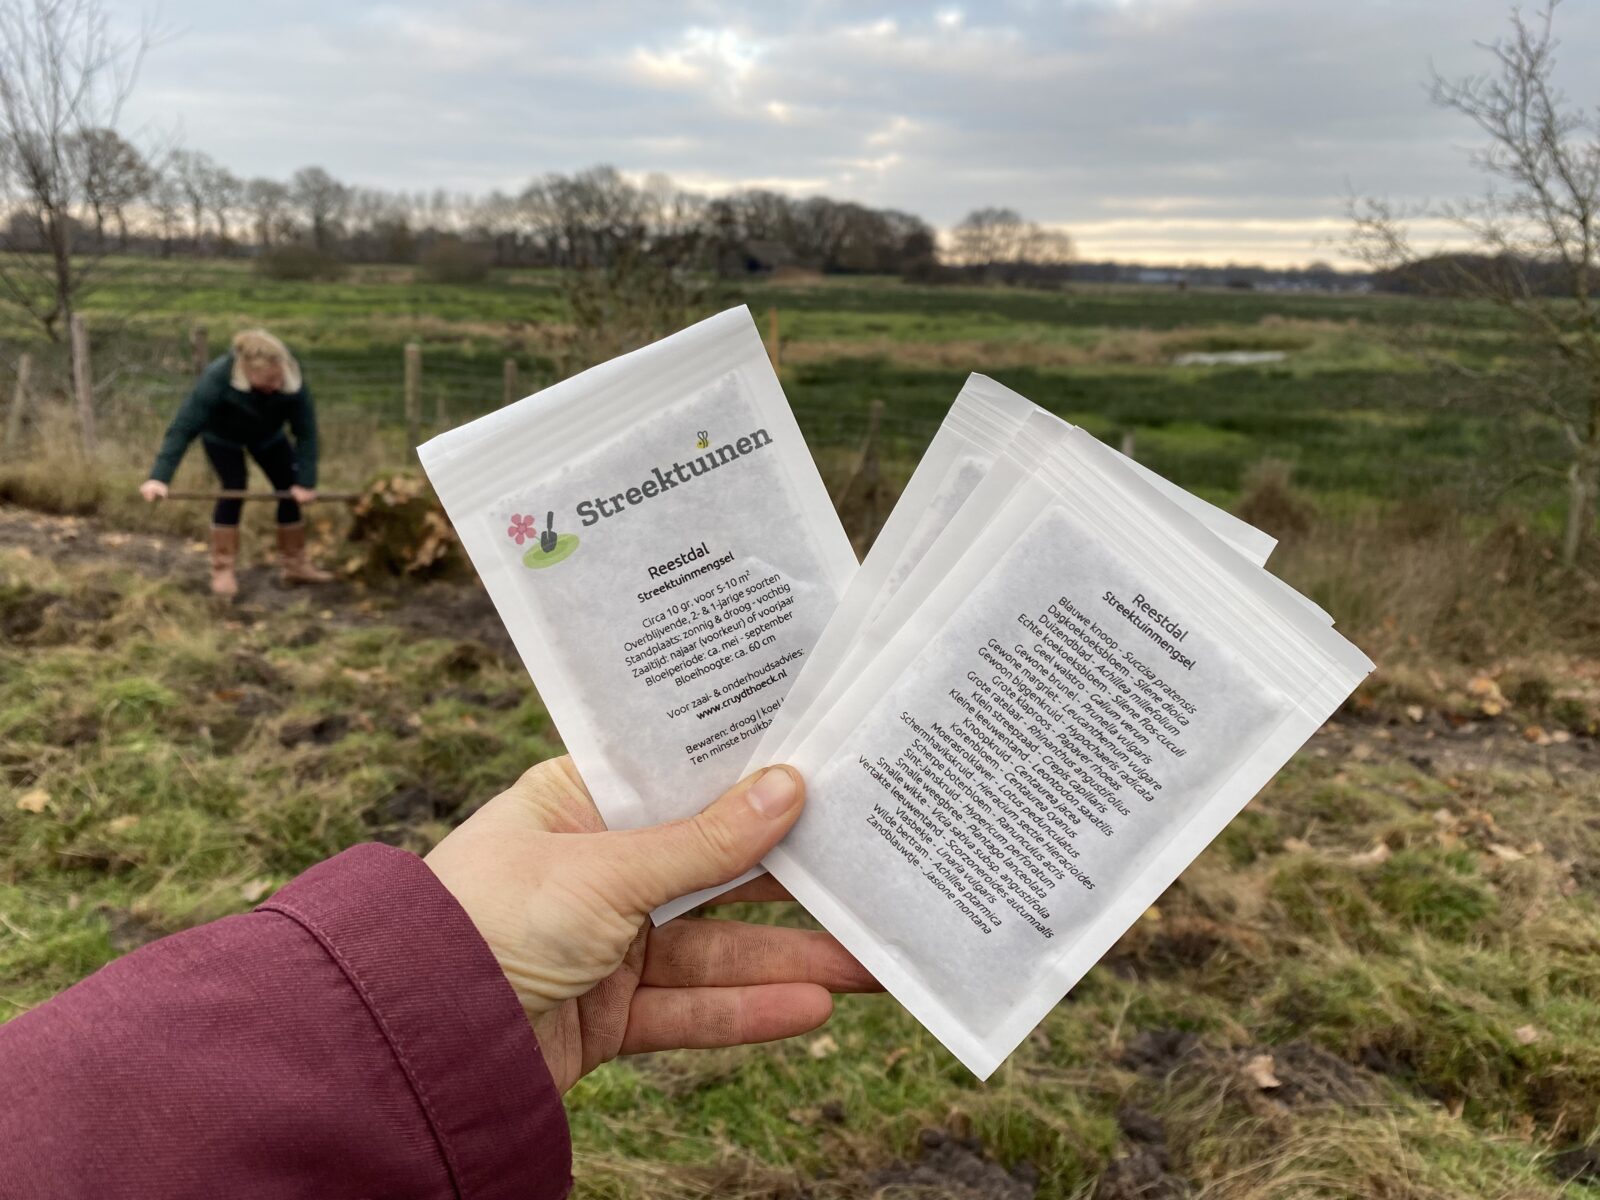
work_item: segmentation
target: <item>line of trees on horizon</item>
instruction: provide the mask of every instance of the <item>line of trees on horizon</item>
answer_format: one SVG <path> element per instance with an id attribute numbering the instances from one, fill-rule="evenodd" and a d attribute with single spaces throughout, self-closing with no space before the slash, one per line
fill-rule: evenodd
<path id="1" fill-rule="evenodd" d="M 439 242 L 470 245 L 492 266 L 586 266 L 605 258 L 623 244 L 646 243 L 652 250 L 678 260 L 689 249 L 704 265 L 724 275 L 791 267 L 830 273 L 886 273 L 918 278 L 979 274 L 1001 281 L 1032 279 L 1072 262 L 1072 239 L 1003 207 L 978 208 L 960 222 L 943 245 L 932 226 L 914 214 L 821 196 L 799 197 L 754 188 L 715 197 L 684 190 L 659 173 L 635 181 L 609 165 L 537 178 L 517 193 L 382 189 L 345 183 L 320 166 L 303 167 L 287 179 L 243 178 L 202 150 L 176 149 L 151 158 L 111 127 L 70 131 L 61 146 L 75 203 L 62 206 L 75 241 L 95 251 L 167 256 L 255 256 L 289 246 L 333 261 L 412 263 Z M 43 210 L 59 202 L 45 194 L 30 198 L 25 186 L 3 229 L 7 250 L 46 251 L 52 236 Z"/>

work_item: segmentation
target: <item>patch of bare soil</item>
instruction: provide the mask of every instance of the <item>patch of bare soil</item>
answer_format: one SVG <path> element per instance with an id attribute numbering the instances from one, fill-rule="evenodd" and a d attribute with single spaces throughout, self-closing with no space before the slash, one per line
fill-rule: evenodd
<path id="1" fill-rule="evenodd" d="M 1421 771 L 1444 777 L 1496 768 L 1549 770 L 1554 776 L 1600 772 L 1600 739 L 1577 735 L 1546 744 L 1527 738 L 1525 729 L 1507 718 L 1472 721 L 1456 725 L 1439 714 L 1425 714 L 1420 722 L 1376 720 L 1346 713 L 1342 714 L 1318 733 L 1311 754 L 1337 760 L 1404 759 Z"/>
<path id="2" fill-rule="evenodd" d="M 1232 1081 L 1242 1088 L 1286 1106 L 1324 1104 L 1358 1105 L 1372 1102 L 1379 1095 L 1373 1072 L 1301 1039 L 1278 1045 L 1225 1050 L 1205 1044 L 1193 1033 L 1179 1029 L 1161 1028 L 1140 1031 L 1128 1040 L 1120 1057 L 1121 1066 L 1150 1078 L 1164 1078 L 1182 1071 L 1201 1070 Z"/>
<path id="3" fill-rule="evenodd" d="M 1164 1125 L 1153 1114 L 1131 1106 L 1125 1106 L 1117 1112 L 1118 1122 L 1129 1147 L 1110 1163 L 1097 1181 L 1091 1200 L 1181 1200 L 1192 1193 L 1187 1181 L 1169 1171 L 1169 1159 Z"/>
<path id="4" fill-rule="evenodd" d="M 1038 1171 L 1030 1164 L 1023 1163 L 1010 1170 L 987 1156 L 981 1142 L 977 1138 L 957 1136 L 945 1130 L 924 1129 L 919 1136 L 919 1155 L 912 1163 L 898 1162 L 869 1173 L 864 1180 L 866 1189 L 862 1194 L 889 1200 L 911 1200 L 917 1198 L 948 1200 L 1032 1200 L 1038 1188 Z"/>
<path id="5" fill-rule="evenodd" d="M 479 584 L 437 582 L 389 588 L 359 586 L 343 580 L 313 588 L 286 588 L 279 583 L 275 566 L 265 563 L 243 566 L 239 572 L 241 593 L 235 604 L 217 607 L 217 620 L 252 626 L 292 601 L 302 599 L 319 608 L 318 620 L 348 626 L 395 624 L 422 635 L 477 643 L 483 654 L 514 661 L 514 650 L 486 593 Z M 0 547 L 13 547 L 59 564 L 102 564 L 172 581 L 199 596 L 208 595 L 208 548 L 201 542 L 166 535 L 126 532 L 107 528 L 88 518 L 40 514 L 13 506 L 0 505 Z M 47 624 L 48 611 L 61 598 L 41 593 L 34 599 L 17 600 L 0 613 L 0 636 L 13 637 L 32 635 Z M 298 645 L 313 644 L 322 635 L 315 624 L 310 624 L 291 636 Z"/>

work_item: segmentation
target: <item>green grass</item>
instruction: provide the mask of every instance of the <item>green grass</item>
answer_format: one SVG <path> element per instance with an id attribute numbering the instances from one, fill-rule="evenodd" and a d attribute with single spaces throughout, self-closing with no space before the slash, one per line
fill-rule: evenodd
<path id="1" fill-rule="evenodd" d="M 1132 1106 L 1163 1120 L 1171 1170 L 1214 1196 L 1554 1197 L 1562 1192 L 1545 1159 L 1600 1132 L 1600 895 L 1571 864 L 1600 860 L 1600 835 L 1589 818 L 1597 775 L 1508 766 L 1469 772 L 1418 766 L 1378 723 L 1350 727 L 1369 753 L 1296 759 L 987 1084 L 979 1085 L 889 998 L 842 998 L 828 1038 L 708 1054 L 665 1054 L 609 1065 L 582 1082 L 569 1099 L 584 1195 L 629 1198 L 715 1194 L 780 1197 L 806 1179 L 817 1195 L 868 1196 L 875 1171 L 915 1153 L 920 1128 L 968 1129 L 998 1161 L 1037 1166 L 1041 1197 L 1079 1197 L 1128 1146 L 1116 1114 Z M 306 595 L 275 596 L 246 622 L 218 620 L 191 575 L 167 580 L 112 566 L 61 567 L 16 551 L 0 551 L 0 620 L 15 632 L 0 652 L 0 1016 L 24 1011 L 142 940 L 239 910 L 321 858 L 376 835 L 422 851 L 529 763 L 559 751 L 547 717 L 515 665 L 455 639 L 420 636 L 406 618 L 413 601 L 379 595 L 334 613 Z M 1151 1030 L 1191 1032 L 1183 1051 L 1151 1066 L 1126 1057 Z M 1292 1093 L 1284 1101 L 1250 1084 L 1242 1065 L 1265 1052 Z M 1381 692 L 1379 713 L 1427 699 L 1430 713 L 1452 711 L 1448 689 Z M 1513 689 L 1533 713 L 1554 707 L 1565 686 Z M 324 740 L 282 741 L 327 717 L 351 719 Z M 44 793 L 43 812 L 17 802 Z M 783 908 L 761 919 L 801 920 Z"/>
<path id="2" fill-rule="evenodd" d="M 1494 310 L 1407 300 L 1080 286 L 1053 292 L 833 280 L 721 287 L 707 308 L 748 301 L 764 331 L 769 307 L 780 312 L 784 386 L 834 492 L 854 469 L 873 399 L 885 401 L 880 444 L 891 492 L 901 485 L 969 370 L 983 370 L 1112 442 L 1132 431 L 1141 460 L 1215 500 L 1235 504 L 1251 468 L 1268 457 L 1289 462 L 1312 522 L 1274 561 L 1384 665 L 1332 737 L 1291 763 L 985 1086 L 976 1083 L 890 999 L 845 997 L 824 1041 L 629 1060 L 596 1071 L 569 1098 L 584 1196 L 890 1197 L 877 1175 L 931 1126 L 971 1132 L 1003 1164 L 1033 1163 L 1048 1200 L 1089 1196 L 1110 1163 L 1139 1149 L 1119 1128 L 1119 1109 L 1161 1119 L 1169 1170 L 1207 1197 L 1546 1198 L 1600 1193 L 1562 1186 L 1551 1156 L 1600 1138 L 1600 776 L 1592 746 L 1600 732 L 1599 613 L 1590 576 L 1549 571 L 1553 494 L 1543 485 L 1501 488 L 1505 426 L 1480 405 L 1449 405 L 1459 387 L 1438 362 L 1511 373 L 1522 354 Z M 318 597 L 275 593 L 246 619 L 220 619 L 200 593 L 201 558 L 140 570 L 138 542 L 101 566 L 0 547 L 0 808 L 0 1019 L 29 1008 L 141 941 L 234 911 L 349 843 L 380 836 L 419 851 L 560 742 L 519 667 L 417 618 L 444 593 L 362 593 L 325 608 Z M 357 269 L 337 284 L 270 283 L 238 263 L 122 263 L 87 309 L 108 383 L 101 458 L 76 463 L 64 417 L 0 466 L 0 499 L 94 517 L 74 533 L 86 539 L 203 532 L 203 510 L 143 506 L 131 497 L 153 438 L 184 387 L 190 324 L 206 323 L 218 348 L 234 325 L 266 322 L 296 345 L 323 407 L 329 483 L 347 487 L 400 460 L 400 354 L 408 339 L 424 344 L 424 414 L 454 421 L 499 404 L 501 360 L 514 355 L 526 390 L 552 379 L 564 310 L 558 281 L 545 271 L 500 272 L 482 286 L 429 286 L 396 269 Z M 1179 352 L 1280 348 L 1284 363 L 1248 368 L 1174 367 Z M 1252 1085 L 1244 1065 L 1271 1054 L 1284 1091 Z M 1509 709 L 1488 715 L 1473 679 L 1495 677 Z M 1549 730 L 1569 739 L 1541 751 L 1522 737 Z"/>
<path id="3" fill-rule="evenodd" d="M 1301 486 L 1340 511 L 1379 501 L 1406 501 L 1440 490 L 1485 509 L 1501 502 L 1510 474 L 1493 452 L 1505 442 L 1504 414 L 1482 404 L 1441 404 L 1465 389 L 1441 364 L 1512 372 L 1524 358 L 1514 331 L 1493 307 L 1386 296 L 1330 296 L 1083 285 L 1056 290 L 920 286 L 869 277 L 797 285 L 758 282 L 711 284 L 704 311 L 748 302 L 765 334 L 769 309 L 779 312 L 785 387 L 814 450 L 860 446 L 872 399 L 885 400 L 884 449 L 909 463 L 919 456 L 969 370 L 984 370 L 1108 439 L 1131 432 L 1149 464 L 1213 499 L 1236 496 L 1248 468 L 1265 457 L 1291 462 Z M 554 381 L 567 314 L 559 280 L 549 271 L 497 271 L 481 285 L 442 285 L 419 281 L 409 268 L 361 267 L 338 282 L 299 283 L 261 279 L 246 262 L 117 260 L 84 308 L 97 339 L 97 361 L 119 363 L 118 395 L 154 423 L 172 411 L 186 385 L 189 329 L 204 323 L 216 351 L 239 325 L 264 323 L 284 335 L 303 357 L 312 386 L 329 420 L 369 416 L 394 426 L 402 419 L 402 347 L 413 339 L 423 347 L 424 420 L 456 423 L 500 404 L 502 362 L 516 359 L 520 393 Z M 1279 349 L 1286 362 L 1242 368 L 1172 366 L 1172 358 L 1188 350 Z M 1554 485 L 1519 477 L 1511 498 L 1553 519 Z M 61 353 L 40 344 L 16 315 L 0 313 L 0 331 L 60 365 Z M 1561 442 L 1551 429 L 1525 430 L 1533 452 L 1559 462 Z"/>

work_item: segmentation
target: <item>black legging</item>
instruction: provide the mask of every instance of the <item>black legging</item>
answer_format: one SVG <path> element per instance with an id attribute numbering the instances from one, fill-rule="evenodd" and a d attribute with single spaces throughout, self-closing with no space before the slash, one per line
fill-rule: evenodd
<path id="1" fill-rule="evenodd" d="M 296 463 L 294 451 L 286 435 L 280 435 L 261 445 L 250 448 L 250 454 L 268 477 L 275 491 L 286 492 L 296 481 Z M 244 448 L 202 439 L 205 452 L 217 474 L 223 490 L 245 490 L 248 480 Z M 237 526 L 240 522 L 243 502 L 237 499 L 220 499 L 214 508 L 213 523 L 219 526 Z M 301 512 L 298 503 L 289 497 L 278 500 L 277 520 L 280 525 L 290 525 L 301 521 Z"/>

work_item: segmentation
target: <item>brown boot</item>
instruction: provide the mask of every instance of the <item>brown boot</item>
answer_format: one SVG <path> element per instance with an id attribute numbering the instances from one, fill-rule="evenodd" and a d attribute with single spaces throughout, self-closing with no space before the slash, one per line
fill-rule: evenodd
<path id="1" fill-rule="evenodd" d="M 213 525 L 211 529 L 211 574 L 210 587 L 212 594 L 223 600 L 232 600 L 237 593 L 238 587 L 235 570 L 240 544 L 240 532 L 238 526 L 227 526 Z"/>
<path id="2" fill-rule="evenodd" d="M 277 530 L 278 547 L 280 557 L 282 582 L 286 584 L 318 584 L 332 582 L 333 575 L 320 570 L 311 564 L 306 551 L 306 530 L 303 522 L 289 525 L 278 525 Z"/>

